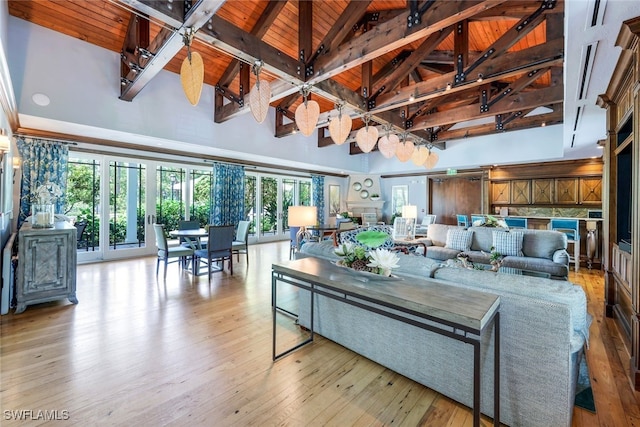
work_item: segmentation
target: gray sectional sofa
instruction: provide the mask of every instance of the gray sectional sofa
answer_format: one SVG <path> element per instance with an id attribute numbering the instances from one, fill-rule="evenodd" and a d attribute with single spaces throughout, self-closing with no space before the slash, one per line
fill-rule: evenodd
<path id="1" fill-rule="evenodd" d="M 503 263 L 504 267 L 520 269 L 547 274 L 552 278 L 567 279 L 569 269 L 569 256 L 567 252 L 567 239 L 564 233 L 549 230 L 517 229 L 506 230 L 501 228 L 483 227 L 470 227 L 466 229 L 464 227 L 439 224 L 431 224 L 428 229 L 426 239 L 417 239 L 426 245 L 426 256 L 435 260 L 444 261 L 455 258 L 461 253 L 467 254 L 473 263 L 490 264 L 489 258 L 494 241 L 494 233 L 522 233 L 521 254 L 504 256 Z M 472 237 L 469 249 L 452 248 L 447 245 L 447 235 L 452 231 L 462 231 L 465 230 L 471 232 Z"/>
<path id="2" fill-rule="evenodd" d="M 453 286 L 489 292 L 500 296 L 501 333 L 500 388 L 501 422 L 513 426 L 571 426 L 577 376 L 584 345 L 588 343 L 588 332 L 591 319 L 587 312 L 586 296 L 582 288 L 567 281 L 450 267 L 435 259 L 409 254 L 400 254 L 399 266 L 393 272 L 404 280 L 426 278 Z M 315 332 L 395 371 L 468 406 L 472 406 L 472 347 L 427 331 L 318 295 L 315 299 Z M 491 417 L 493 413 L 493 334 L 483 337 L 481 412 Z M 332 260 L 338 259 L 333 250 L 333 243 L 326 242 L 304 244 L 298 257 L 312 256 Z M 300 290 L 299 323 L 309 328 L 309 293 Z"/>

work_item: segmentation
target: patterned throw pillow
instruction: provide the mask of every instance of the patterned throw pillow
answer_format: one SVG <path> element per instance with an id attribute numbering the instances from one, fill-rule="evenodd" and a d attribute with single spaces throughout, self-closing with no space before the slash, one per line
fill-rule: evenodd
<path id="1" fill-rule="evenodd" d="M 493 231 L 493 244 L 494 250 L 504 256 L 523 256 L 522 249 L 523 238 L 524 232 L 514 232 L 516 231 L 505 232 Z"/>
<path id="2" fill-rule="evenodd" d="M 471 246 L 473 234 L 473 231 L 469 230 L 455 229 L 448 229 L 447 234 L 445 248 L 457 250 L 462 251 L 468 251 Z"/>

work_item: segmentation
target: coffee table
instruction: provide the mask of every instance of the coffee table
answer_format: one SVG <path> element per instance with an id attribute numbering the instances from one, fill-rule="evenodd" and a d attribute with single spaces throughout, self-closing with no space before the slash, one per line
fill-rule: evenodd
<path id="1" fill-rule="evenodd" d="M 487 331 L 494 327 L 494 425 L 499 426 L 499 403 L 500 339 L 499 314 L 500 296 L 456 287 L 429 280 L 389 278 L 369 273 L 360 273 L 337 265 L 327 260 L 310 257 L 272 265 L 272 296 L 273 330 L 272 355 L 274 361 L 313 341 L 314 337 L 314 297 L 320 295 L 451 338 L 474 346 L 474 390 L 473 394 L 474 426 L 480 426 L 480 369 L 481 337 Z M 283 352 L 277 353 L 276 348 L 277 335 L 276 316 L 279 310 L 277 296 L 278 283 L 285 283 L 310 292 L 310 337 Z M 295 313 L 285 312 L 291 316 Z"/>

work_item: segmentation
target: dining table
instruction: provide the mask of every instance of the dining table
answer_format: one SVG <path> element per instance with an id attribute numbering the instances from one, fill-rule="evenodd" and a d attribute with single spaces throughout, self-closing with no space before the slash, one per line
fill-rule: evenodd
<path id="1" fill-rule="evenodd" d="M 183 238 L 185 242 L 189 245 L 189 247 L 195 251 L 197 250 L 204 249 L 202 245 L 202 237 L 208 237 L 208 230 L 201 228 L 199 229 L 189 229 L 175 230 L 169 231 L 169 235 L 173 238 Z M 197 257 L 195 257 L 192 266 L 192 274 L 197 275 Z"/>

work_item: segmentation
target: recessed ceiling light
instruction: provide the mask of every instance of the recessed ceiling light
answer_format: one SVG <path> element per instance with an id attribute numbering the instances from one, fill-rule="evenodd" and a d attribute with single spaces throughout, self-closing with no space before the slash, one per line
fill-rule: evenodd
<path id="1" fill-rule="evenodd" d="M 50 103 L 50 98 L 46 95 L 42 93 L 35 93 L 32 95 L 32 99 L 35 104 L 41 106 L 48 106 Z"/>

